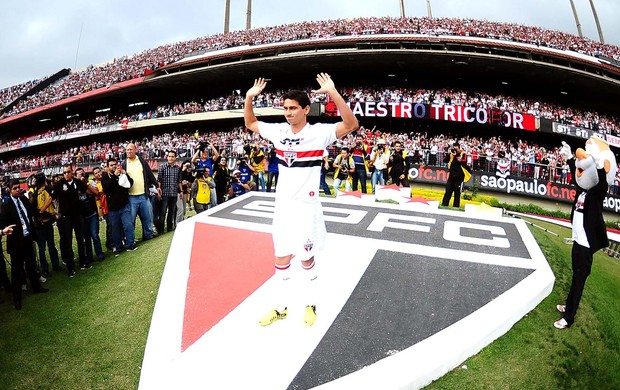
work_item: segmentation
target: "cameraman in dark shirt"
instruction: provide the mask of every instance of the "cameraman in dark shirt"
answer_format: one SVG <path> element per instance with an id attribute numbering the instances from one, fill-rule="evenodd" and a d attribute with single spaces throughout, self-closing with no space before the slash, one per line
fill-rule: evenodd
<path id="1" fill-rule="evenodd" d="M 458 142 L 455 142 L 452 148 L 449 149 L 444 158 L 444 162 L 448 163 L 449 175 L 447 180 L 445 193 L 442 202 L 442 206 L 448 206 L 452 195 L 454 195 L 453 207 L 460 208 L 460 200 L 461 186 L 464 180 L 463 166 L 465 163 L 466 156 L 464 151 L 462 151 Z"/>

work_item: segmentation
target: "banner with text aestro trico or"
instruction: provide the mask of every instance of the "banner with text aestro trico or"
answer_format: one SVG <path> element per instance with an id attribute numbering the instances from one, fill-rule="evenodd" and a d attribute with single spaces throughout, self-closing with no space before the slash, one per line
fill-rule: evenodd
<path id="1" fill-rule="evenodd" d="M 476 123 L 482 125 L 496 125 L 511 128 L 532 131 L 536 131 L 538 127 L 537 119 L 534 115 L 523 113 L 491 109 L 462 106 L 431 104 L 401 102 L 369 101 L 363 102 L 348 103 L 355 115 L 359 117 L 386 117 L 412 119 L 440 120 L 445 121 L 468 123 Z M 324 109 L 327 116 L 339 116 L 338 111 L 334 103 L 328 103 Z"/>
<path id="2" fill-rule="evenodd" d="M 576 191 L 574 186 L 562 184 L 545 180 L 511 176 L 503 177 L 497 176 L 488 172 L 473 171 L 472 179 L 464 185 L 470 186 L 476 183 L 480 189 L 485 190 L 503 193 L 522 195 L 528 197 L 540 198 L 558 202 L 573 203 Z M 409 172 L 410 181 L 417 182 L 439 184 L 445 184 L 448 177 L 448 171 L 444 168 L 424 166 L 425 165 L 412 165 Z M 608 194 L 604 201 L 604 210 L 620 214 L 620 197 L 614 195 Z"/>

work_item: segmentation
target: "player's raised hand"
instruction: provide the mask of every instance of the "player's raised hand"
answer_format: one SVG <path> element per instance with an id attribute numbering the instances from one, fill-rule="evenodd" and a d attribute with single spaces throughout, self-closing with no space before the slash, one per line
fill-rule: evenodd
<path id="1" fill-rule="evenodd" d="M 254 85 L 246 92 L 246 98 L 252 98 L 259 95 L 263 90 L 266 87 L 267 83 L 264 78 L 259 78 L 254 81 Z"/>
<path id="2" fill-rule="evenodd" d="M 335 87 L 334 83 L 329 74 L 325 73 L 319 73 L 316 78 L 317 82 L 319 83 L 320 87 L 318 90 L 312 90 L 313 93 L 328 93 L 328 94 L 333 91 L 335 91 Z"/>

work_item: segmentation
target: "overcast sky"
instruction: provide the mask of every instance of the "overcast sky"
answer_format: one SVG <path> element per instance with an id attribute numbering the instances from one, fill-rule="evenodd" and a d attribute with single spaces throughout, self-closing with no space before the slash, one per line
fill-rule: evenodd
<path id="1" fill-rule="evenodd" d="M 125 55 L 129 55 L 165 44 L 223 32 L 225 0 L 127 1 L 113 0 L 46 0 L 14 1 L 4 2 L 0 16 L 0 88 L 50 75 L 63 68 L 79 69 L 91 64 L 97 64 Z M 568 0 L 459 0 L 431 0 L 432 17 L 465 17 L 540 26 L 577 35 L 576 23 Z M 375 16 L 400 16 L 400 0 L 312 0 L 291 2 L 280 0 L 253 0 L 252 27 L 272 26 L 302 21 Z M 620 45 L 620 0 L 594 0 L 606 43 Z M 574 0 L 584 35 L 595 40 L 599 40 L 589 0 Z M 231 0 L 230 31 L 245 29 L 247 0 Z M 406 16 L 426 16 L 427 9 L 425 0 L 405 0 Z"/>

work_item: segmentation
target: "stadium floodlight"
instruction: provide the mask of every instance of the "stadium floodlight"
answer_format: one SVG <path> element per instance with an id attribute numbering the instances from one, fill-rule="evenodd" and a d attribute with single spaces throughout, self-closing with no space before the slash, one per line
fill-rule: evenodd
<path id="1" fill-rule="evenodd" d="M 251 0 L 247 0 L 247 4 L 246 21 L 246 30 L 250 30 L 251 28 L 251 16 L 252 2 Z"/>
<path id="2" fill-rule="evenodd" d="M 50 118 L 46 118 L 44 119 L 40 119 L 39 122 L 44 122 L 49 121 L 52 119 Z"/>
<path id="3" fill-rule="evenodd" d="M 98 113 L 104 112 L 107 112 L 111 110 L 110 108 L 103 108 L 105 109 L 101 109 L 94 111 Z"/>
<path id="4" fill-rule="evenodd" d="M 128 107 L 140 106 L 148 104 L 148 102 L 144 101 L 140 102 L 138 102 L 129 104 Z"/>
<path id="5" fill-rule="evenodd" d="M 595 6 L 593 0 L 590 0 L 590 3 L 597 28 L 599 36 L 600 42 L 604 44 L 605 43 L 603 35 L 602 30 L 598 17 Z"/>
<path id="6" fill-rule="evenodd" d="M 229 32 L 230 14 L 230 0 L 226 0 L 225 7 L 225 13 L 224 28 L 224 32 L 225 34 Z"/>
<path id="7" fill-rule="evenodd" d="M 502 81 L 501 84 L 504 85 L 508 85 L 509 83 L 505 81 Z"/>
<path id="8" fill-rule="evenodd" d="M 568 95 L 568 92 L 564 91 L 560 91 L 560 93 L 564 95 Z"/>
<path id="9" fill-rule="evenodd" d="M 571 5 L 572 10 L 574 15 L 575 20 L 578 33 L 579 36 L 583 38 L 583 33 L 581 27 L 580 21 L 579 20 L 577 11 L 573 0 L 569 0 Z"/>

